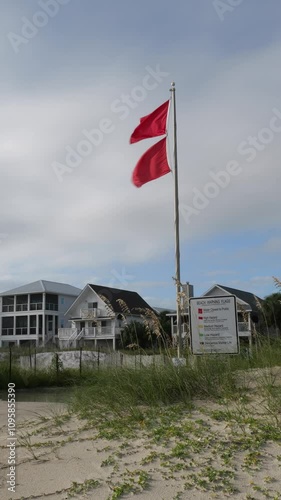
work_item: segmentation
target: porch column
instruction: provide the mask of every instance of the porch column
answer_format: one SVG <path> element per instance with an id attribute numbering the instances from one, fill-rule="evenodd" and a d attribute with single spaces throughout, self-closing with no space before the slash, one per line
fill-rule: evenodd
<path id="1" fill-rule="evenodd" d="M 115 318 L 111 320 L 111 333 L 113 336 L 113 351 L 115 351 L 116 347 L 116 338 L 115 325 L 116 327 L 115 322 Z"/>
<path id="2" fill-rule="evenodd" d="M 16 295 L 14 295 L 14 317 L 13 330 L 13 334 L 15 337 L 16 333 L 16 317 L 15 312 L 16 314 Z"/>
<path id="3" fill-rule="evenodd" d="M 46 301 L 46 294 L 47 293 L 43 292 L 43 302 L 42 307 L 43 311 L 42 324 L 42 344 L 45 345 L 45 332 L 46 324 L 45 319 Z"/>
<path id="4" fill-rule="evenodd" d="M 39 342 L 39 316 L 37 312 L 36 317 L 36 346 L 38 346 Z"/>
<path id="5" fill-rule="evenodd" d="M 251 329 L 251 314 L 252 313 L 248 312 L 248 329 L 251 334 L 252 327 Z"/>
<path id="6" fill-rule="evenodd" d="M 27 334 L 30 335 L 30 316 L 28 312 L 27 319 Z"/>
<path id="7" fill-rule="evenodd" d="M 251 318 L 251 314 L 252 313 L 248 312 L 248 329 L 250 334 L 249 339 L 249 353 L 252 354 L 252 327 Z"/>

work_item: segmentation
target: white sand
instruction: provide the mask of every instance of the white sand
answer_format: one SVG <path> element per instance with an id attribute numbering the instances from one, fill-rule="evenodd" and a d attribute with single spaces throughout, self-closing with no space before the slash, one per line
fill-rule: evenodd
<path id="1" fill-rule="evenodd" d="M 235 435 L 243 435 L 243 429 L 238 426 L 229 426 L 226 422 L 214 418 L 210 411 L 224 411 L 230 408 L 206 401 L 197 401 L 193 410 L 185 414 L 180 423 L 171 423 L 171 435 L 164 441 L 156 442 L 141 422 L 133 438 L 128 440 L 124 438 L 110 440 L 98 437 L 96 427 L 90 428 L 86 421 L 77 419 L 74 415 L 61 424 L 58 419 L 67 409 L 66 405 L 50 403 L 17 403 L 17 446 L 16 493 L 12 493 L 7 490 L 6 475 L 8 471 L 7 426 L 7 403 L 0 400 L 0 500 L 16 500 L 41 499 L 60 500 L 70 498 L 82 498 L 102 500 L 111 499 L 113 491 L 117 486 L 135 480 L 135 494 L 131 491 L 120 498 L 137 498 L 149 500 L 197 499 L 208 500 L 213 498 L 222 499 L 230 497 L 241 500 L 252 499 L 257 500 L 266 498 L 281 499 L 281 449 L 280 442 L 267 441 L 258 451 L 257 460 L 247 450 L 237 449 L 228 464 L 222 461 L 222 452 L 227 454 Z M 228 479 L 229 470 L 234 475 L 229 482 L 238 490 L 233 493 L 227 491 L 226 485 L 217 491 L 210 477 L 213 470 L 224 471 Z M 178 427 L 186 429 L 184 442 L 190 438 L 190 455 L 182 457 L 172 453 L 176 446 L 183 444 L 183 439 L 172 430 Z M 79 491 L 77 485 L 71 490 L 73 483 L 83 483 L 88 480 L 99 481 L 97 488 Z M 256 399 L 249 412 L 250 417 L 262 411 L 261 401 Z M 148 484 L 142 489 L 141 471 L 148 475 Z M 234 402 L 232 409 L 239 415 L 239 402 Z M 187 482 L 192 483 L 190 489 L 186 489 Z M 149 461 L 148 456 L 154 457 Z M 255 439 L 254 432 L 251 439 Z M 250 464 L 247 468 L 247 459 Z"/>

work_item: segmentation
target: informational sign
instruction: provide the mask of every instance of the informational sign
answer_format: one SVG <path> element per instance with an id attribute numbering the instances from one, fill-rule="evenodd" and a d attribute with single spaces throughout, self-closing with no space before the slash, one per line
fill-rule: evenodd
<path id="1" fill-rule="evenodd" d="M 191 339 L 191 345 L 192 353 L 196 355 L 219 353 L 224 354 L 238 354 L 239 350 L 238 327 L 237 320 L 236 297 L 231 295 L 225 296 L 217 296 L 209 297 L 191 298 L 189 302 L 189 312 Z"/>

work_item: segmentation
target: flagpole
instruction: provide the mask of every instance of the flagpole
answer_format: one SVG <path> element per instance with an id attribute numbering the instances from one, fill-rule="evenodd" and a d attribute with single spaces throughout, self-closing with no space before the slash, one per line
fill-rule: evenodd
<path id="1" fill-rule="evenodd" d="M 180 359 L 182 352 L 182 343 L 181 320 L 181 299 L 180 262 L 180 247 L 179 224 L 179 203 L 178 180 L 178 168 L 177 145 L 177 128 L 176 105 L 176 93 L 175 82 L 172 82 L 170 92 L 171 90 L 173 111 L 174 131 L 173 137 L 174 141 L 174 202 L 175 234 L 175 269 L 176 291 L 176 298 L 177 320 L 177 329 L 178 347 L 177 345 L 178 356 Z"/>

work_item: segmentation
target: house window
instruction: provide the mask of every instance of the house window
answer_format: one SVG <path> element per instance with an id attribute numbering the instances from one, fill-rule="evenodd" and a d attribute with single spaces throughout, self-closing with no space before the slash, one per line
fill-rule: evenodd
<path id="1" fill-rule="evenodd" d="M 60 323 L 60 327 L 63 328 L 64 328 L 64 320 L 62 319 Z"/>
<path id="2" fill-rule="evenodd" d="M 101 323 L 101 327 L 106 327 L 107 325 L 107 321 L 106 320 L 102 320 Z"/>
<path id="3" fill-rule="evenodd" d="M 2 335 L 13 335 L 14 319 L 13 317 L 3 317 L 2 322 Z"/>
<path id="4" fill-rule="evenodd" d="M 35 315 L 31 315 L 30 318 L 30 333 L 31 335 L 35 335 L 36 333 L 36 317 Z"/>
<path id="5" fill-rule="evenodd" d="M 88 303 L 88 309 L 97 309 L 98 305 L 98 303 L 96 302 L 91 302 L 93 303 Z"/>
<path id="6" fill-rule="evenodd" d="M 2 312 L 13 312 L 14 310 L 14 296 L 6 296 L 8 297 L 3 297 L 2 310 Z"/>
<path id="7" fill-rule="evenodd" d="M 16 319 L 16 335 L 27 335 L 27 316 L 17 316 Z"/>
<path id="8" fill-rule="evenodd" d="M 54 294 L 46 294 L 46 310 L 57 311 L 58 309 L 58 296 Z"/>
<path id="9" fill-rule="evenodd" d="M 43 294 L 39 293 L 37 294 L 31 294 L 30 297 L 30 310 L 42 310 L 43 304 Z"/>
<path id="10" fill-rule="evenodd" d="M 16 311 L 27 311 L 28 307 L 28 296 L 26 295 L 21 295 L 16 297 Z"/>
<path id="11" fill-rule="evenodd" d="M 49 315 L 47 317 L 47 325 L 48 329 L 47 331 L 49 332 L 53 330 L 53 317 Z"/>
<path id="12" fill-rule="evenodd" d="M 64 305 L 64 297 L 61 297 L 61 305 Z"/>

